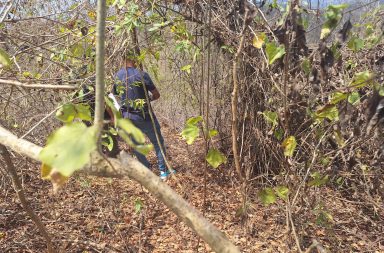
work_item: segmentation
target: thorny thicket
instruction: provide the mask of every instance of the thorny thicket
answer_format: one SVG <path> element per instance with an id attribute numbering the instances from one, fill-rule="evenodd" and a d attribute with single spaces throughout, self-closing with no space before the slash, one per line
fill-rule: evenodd
<path id="1" fill-rule="evenodd" d="M 343 198 L 360 203 L 364 210 L 362 216 L 382 225 L 383 209 L 383 134 L 375 119 L 378 107 L 383 104 L 378 88 L 383 85 L 384 60 L 383 33 L 383 9 L 378 7 L 377 1 L 350 7 L 342 11 L 345 18 L 340 18 L 329 37 L 319 39 L 322 25 L 326 22 L 322 15 L 325 10 L 310 10 L 296 0 L 290 1 L 290 8 L 268 4 L 262 6 L 244 1 L 128 1 L 116 1 L 123 4 L 122 9 L 110 6 L 107 24 L 107 57 L 106 68 L 110 88 L 114 72 L 120 64 L 122 52 L 132 46 L 129 29 L 137 26 L 144 65 L 156 78 L 162 91 L 163 101 L 156 105 L 162 117 L 179 130 L 187 117 L 208 114 L 209 123 L 221 133 L 216 140 L 231 159 L 230 117 L 232 84 L 232 58 L 237 49 L 244 22 L 248 22 L 244 33 L 245 43 L 240 56 L 238 73 L 239 89 L 237 122 L 240 165 L 245 179 L 244 205 L 240 212 L 246 217 L 247 208 L 259 189 L 281 185 L 289 189 L 287 217 L 292 218 L 291 228 L 302 241 L 305 227 L 298 218 L 310 210 L 321 209 L 319 221 L 327 224 L 333 217 L 321 207 L 323 201 L 318 188 L 325 184 L 337 191 Z M 2 70 L 2 78 L 16 80 L 27 83 L 90 85 L 94 82 L 94 50 L 95 6 L 87 1 L 71 6 L 65 0 L 59 4 L 35 5 L 34 1 L 21 1 L 8 16 L 0 31 L 3 49 L 13 57 L 14 65 L 10 70 Z M 54 112 L 60 104 L 73 98 L 75 92 L 61 92 L 2 85 L 1 102 L 1 124 L 35 143 L 42 145 L 46 135 L 58 125 L 57 121 L 48 118 L 38 122 L 50 111 Z M 255 38 L 261 38 L 263 33 L 270 43 L 274 42 L 285 50 L 285 54 L 273 64 L 269 64 L 266 50 L 255 47 Z M 292 156 L 285 156 L 282 141 L 294 135 L 297 146 Z M 375 15 L 364 15 L 361 10 L 373 10 Z M 44 15 L 56 11 L 62 14 L 49 16 Z M 244 21 L 246 11 L 252 19 Z M 25 19 L 31 14 L 40 18 Z M 352 14 L 359 12 L 359 19 Z M 351 23 L 346 21 L 352 16 Z"/>

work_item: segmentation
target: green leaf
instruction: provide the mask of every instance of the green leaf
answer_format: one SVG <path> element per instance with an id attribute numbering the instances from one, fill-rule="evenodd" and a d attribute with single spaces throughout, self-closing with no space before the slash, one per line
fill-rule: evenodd
<path id="1" fill-rule="evenodd" d="M 380 96 L 384 96 L 384 86 L 379 86 L 378 88 L 378 92 Z"/>
<path id="2" fill-rule="evenodd" d="M 186 65 L 182 67 L 181 70 L 184 71 L 186 71 L 189 75 L 191 72 L 191 70 L 192 66 L 190 65 Z"/>
<path id="3" fill-rule="evenodd" d="M 128 135 L 133 137 L 135 141 L 139 144 L 143 144 L 145 141 L 145 137 L 141 130 L 134 125 L 129 119 L 118 119 L 117 122 L 117 126 L 119 127 L 127 133 Z"/>
<path id="4" fill-rule="evenodd" d="M 153 149 L 153 145 L 151 144 L 142 144 L 138 145 L 134 145 L 134 146 L 132 145 L 138 152 L 144 155 L 146 155 Z"/>
<path id="5" fill-rule="evenodd" d="M 330 103 L 332 104 L 336 104 L 348 98 L 348 94 L 346 93 L 335 91 L 337 92 L 335 92 L 331 95 L 331 99 Z"/>
<path id="6" fill-rule="evenodd" d="M 264 205 L 267 205 L 275 203 L 277 198 L 275 194 L 273 189 L 269 187 L 268 187 L 266 188 L 265 188 L 260 191 L 259 191 L 258 195 L 261 201 Z"/>
<path id="7" fill-rule="evenodd" d="M 268 59 L 270 65 L 271 65 L 278 59 L 282 57 L 285 53 L 285 48 L 282 46 L 277 46 L 275 42 L 269 42 L 271 43 L 266 43 L 266 52 Z"/>
<path id="8" fill-rule="evenodd" d="M 216 169 L 219 166 L 227 161 L 226 158 L 221 152 L 214 148 L 211 148 L 208 152 L 206 158 L 207 162 L 214 168 Z"/>
<path id="9" fill-rule="evenodd" d="M 332 121 L 337 121 L 339 120 L 339 116 L 337 107 L 336 106 L 331 104 L 332 105 L 326 105 L 316 111 L 315 116 L 317 120 L 321 121 L 326 118 L 327 118 Z"/>
<path id="10" fill-rule="evenodd" d="M 356 92 L 352 92 L 348 97 L 348 102 L 353 105 L 355 105 L 359 103 L 360 101 L 360 95 L 359 93 L 355 91 Z"/>
<path id="11" fill-rule="evenodd" d="M 375 76 L 373 73 L 367 70 L 365 71 L 356 73 L 354 76 L 350 85 L 351 86 L 355 88 L 361 88 L 371 84 L 374 84 L 374 80 L 373 80 Z"/>
<path id="12" fill-rule="evenodd" d="M 56 113 L 56 118 L 65 123 L 69 123 L 73 121 L 74 120 L 76 115 L 76 111 L 74 105 L 71 103 L 67 103 L 69 104 L 64 104 Z"/>
<path id="13" fill-rule="evenodd" d="M 347 45 L 353 52 L 357 52 L 358 51 L 364 47 L 364 40 L 360 38 L 356 37 L 352 37 L 349 41 Z"/>
<path id="14" fill-rule="evenodd" d="M 284 149 L 284 155 L 290 157 L 292 156 L 294 152 L 297 145 L 296 138 L 293 136 L 289 136 L 283 141 L 282 145 Z"/>
<path id="15" fill-rule="evenodd" d="M 65 123 L 69 123 L 73 121 L 76 118 L 87 121 L 92 121 L 91 113 L 90 111 L 90 107 L 87 105 L 81 104 L 77 104 L 67 103 L 69 104 L 64 104 L 56 113 L 56 118 Z"/>
<path id="16" fill-rule="evenodd" d="M 191 124 L 187 124 L 183 130 L 182 129 L 181 136 L 184 137 L 182 138 L 186 140 L 187 144 L 191 145 L 199 135 L 199 128 L 195 125 Z"/>
<path id="17" fill-rule="evenodd" d="M 52 166 L 51 168 L 49 165 L 42 163 L 41 168 L 41 178 L 44 179 L 50 179 L 50 175 L 52 170 Z"/>
<path id="18" fill-rule="evenodd" d="M 106 134 L 102 136 L 102 145 L 106 147 L 109 151 L 112 151 L 113 147 L 114 147 L 114 143 L 112 137 L 108 134 Z"/>
<path id="19" fill-rule="evenodd" d="M 78 118 L 82 120 L 88 121 L 92 121 L 92 118 L 90 109 L 89 105 L 81 104 L 76 104 L 75 106 L 76 114 L 76 118 Z"/>
<path id="20" fill-rule="evenodd" d="M 288 198 L 289 189 L 285 186 L 279 186 L 275 187 L 275 189 L 276 194 L 282 199 L 285 200 L 289 199 Z"/>
<path id="21" fill-rule="evenodd" d="M 265 33 L 256 33 L 253 39 L 253 46 L 256 48 L 261 49 L 266 39 L 267 38 Z"/>
<path id="22" fill-rule="evenodd" d="M 181 135 L 186 141 L 188 145 L 192 144 L 199 135 L 199 129 L 197 125 L 197 124 L 203 120 L 202 116 L 198 116 L 196 117 L 192 117 L 187 120 L 186 124 L 184 129 L 182 130 Z"/>
<path id="23" fill-rule="evenodd" d="M 136 214 L 140 213 L 143 207 L 143 201 L 139 198 L 138 197 L 135 201 L 134 205 L 135 207 L 135 212 Z"/>
<path id="24" fill-rule="evenodd" d="M 70 51 L 73 56 L 79 58 L 81 58 L 83 55 L 85 51 L 83 45 L 81 43 L 77 43 L 75 44 L 70 47 Z"/>
<path id="25" fill-rule="evenodd" d="M 41 151 L 38 158 L 45 164 L 53 168 L 63 176 L 68 177 L 72 175 L 75 171 L 80 169 L 89 162 L 91 152 L 95 151 L 97 146 L 96 143 L 96 131 L 95 127 L 86 127 L 85 123 L 76 122 L 62 127 L 52 133 L 47 140 L 47 144 Z"/>
<path id="26" fill-rule="evenodd" d="M 27 78 L 31 78 L 32 76 L 33 75 L 29 72 L 24 72 L 22 73 L 23 77 Z"/>
<path id="27" fill-rule="evenodd" d="M 208 138 L 212 138 L 218 134 L 218 131 L 214 129 L 212 129 L 208 131 Z"/>
<path id="28" fill-rule="evenodd" d="M 284 132 L 282 128 L 278 128 L 273 132 L 275 133 L 273 133 L 276 139 L 280 141 L 282 140 L 284 136 Z"/>
<path id="29" fill-rule="evenodd" d="M 9 56 L 7 52 L 6 52 L 2 49 L 0 47 L 0 68 L 7 68 L 11 65 L 11 61 Z"/>
<path id="30" fill-rule="evenodd" d="M 334 131 L 334 135 L 333 135 L 337 143 L 340 148 L 345 146 L 345 141 L 343 137 L 341 132 L 339 130 L 335 130 L 337 131 Z"/>
<path id="31" fill-rule="evenodd" d="M 308 186 L 320 186 L 325 185 L 328 181 L 329 180 L 328 175 L 323 176 L 317 171 L 313 173 L 312 172 L 311 177 L 314 179 L 308 182 Z"/>
<path id="32" fill-rule="evenodd" d="M 202 116 L 195 116 L 197 117 L 192 117 L 187 120 L 186 124 L 190 124 L 195 125 L 203 120 Z"/>
<path id="33" fill-rule="evenodd" d="M 267 122 L 271 123 L 274 128 L 278 123 L 278 114 L 275 112 L 269 111 L 265 111 L 263 112 L 262 113 L 262 114 Z"/>

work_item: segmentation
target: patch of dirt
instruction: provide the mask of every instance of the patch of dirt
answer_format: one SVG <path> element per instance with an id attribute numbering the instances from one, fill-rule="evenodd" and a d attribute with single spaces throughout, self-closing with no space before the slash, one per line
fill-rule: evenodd
<path id="1" fill-rule="evenodd" d="M 200 252 L 211 252 L 208 246 L 198 239 L 197 235 L 183 223 L 163 204 L 151 195 L 137 183 L 128 179 L 122 180 L 87 177 L 73 177 L 59 194 L 53 195 L 50 183 L 40 179 L 38 163 L 33 166 L 24 159 L 19 159 L 17 163 L 18 173 L 22 176 L 25 190 L 32 207 L 41 218 L 54 238 L 55 244 L 62 252 L 177 252 L 185 253 Z M 177 172 L 177 177 L 183 188 L 178 187 L 174 178 L 166 182 L 199 210 L 245 252 L 297 252 L 297 247 L 291 232 L 287 231 L 286 210 L 285 203 L 281 201 L 268 207 L 261 205 L 256 196 L 258 189 L 250 189 L 246 213 L 241 208 L 241 188 L 234 178 L 233 171 L 227 168 L 215 170 L 208 168 L 206 175 L 206 192 L 204 187 L 205 183 L 205 168 L 202 139 L 190 147 L 173 131 L 168 127 L 162 127 L 170 160 Z M 303 248 L 310 246 L 312 238 L 317 240 L 332 252 L 384 252 L 384 241 L 383 210 L 366 204 L 347 200 L 337 192 L 325 187 L 318 193 L 323 201 L 323 207 L 332 218 L 322 222 L 318 220 L 318 214 L 311 205 L 303 203 L 301 208 L 293 210 L 294 222 Z M 7 177 L 2 174 L 0 213 L 0 252 L 45 252 L 45 243 L 34 225 L 23 211 Z M 143 204 L 141 211 L 135 210 L 135 205 L 140 199 Z M 155 157 L 152 153 L 149 160 L 155 163 Z"/>

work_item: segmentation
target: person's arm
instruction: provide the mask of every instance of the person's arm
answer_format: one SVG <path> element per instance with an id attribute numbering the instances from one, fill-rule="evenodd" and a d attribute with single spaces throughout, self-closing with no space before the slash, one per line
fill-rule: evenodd
<path id="1" fill-rule="evenodd" d="M 151 95 L 150 100 L 152 101 L 156 100 L 160 98 L 160 94 L 158 90 L 151 79 L 148 73 L 144 72 L 144 74 L 143 76 L 147 90 L 147 91 L 151 92 Z"/>
<path id="2" fill-rule="evenodd" d="M 156 87 L 155 89 L 151 91 L 152 96 L 151 99 L 152 101 L 156 100 L 160 98 L 160 94 L 158 90 L 157 89 Z"/>

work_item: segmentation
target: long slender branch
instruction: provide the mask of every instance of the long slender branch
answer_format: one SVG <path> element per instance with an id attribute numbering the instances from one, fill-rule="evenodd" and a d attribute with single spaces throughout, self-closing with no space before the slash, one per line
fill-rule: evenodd
<path id="1" fill-rule="evenodd" d="M 244 26 L 242 31 L 240 40 L 238 48 L 233 60 L 232 72 L 233 84 L 233 90 L 231 99 L 232 113 L 232 146 L 235 165 L 236 171 L 242 180 L 242 176 L 238 149 L 238 145 L 237 141 L 238 137 L 237 125 L 238 123 L 237 114 L 238 108 L 237 110 L 239 84 L 238 83 L 237 71 L 239 58 L 242 52 L 244 47 L 244 43 L 245 33 L 247 28 L 248 10 L 246 10 L 244 20 Z"/>
<path id="2" fill-rule="evenodd" d="M 47 89 L 67 90 L 74 90 L 79 88 L 73 85 L 61 85 L 43 84 L 30 84 L 24 83 L 14 80 L 12 80 L 0 79 L 0 84 L 10 85 L 17 86 L 25 88 L 36 89 L 40 88 Z"/>
<path id="3" fill-rule="evenodd" d="M 53 253 L 56 252 L 53 246 L 51 238 L 44 225 L 40 219 L 35 213 L 30 206 L 27 199 L 26 199 L 22 185 L 18 176 L 15 168 L 10 156 L 9 152 L 5 146 L 0 144 L 0 153 L 5 161 L 6 165 L 5 167 L 7 171 L 11 176 L 15 191 L 17 194 L 21 204 L 24 210 L 25 210 L 37 227 L 40 233 L 46 241 L 47 245 L 47 249 L 49 253 Z"/>
<path id="4" fill-rule="evenodd" d="M 95 154 L 89 167 L 84 168 L 82 172 L 90 175 L 108 177 L 118 177 L 116 178 L 130 177 L 142 185 L 171 209 L 174 213 L 200 236 L 204 241 L 208 243 L 214 252 L 227 253 L 240 253 L 239 249 L 228 240 L 226 236 L 207 220 L 193 207 L 165 183 L 164 183 L 154 174 L 138 161 L 123 153 L 121 154 L 122 160 L 110 159 L 108 164 L 100 155 Z M 38 155 L 43 148 L 23 139 L 18 138 L 10 132 L 0 126 L 0 143 L 23 155 L 25 155 L 35 160 L 39 161 Z M 111 167 L 109 163 L 113 165 Z"/>
<path id="5" fill-rule="evenodd" d="M 97 16 L 96 39 L 96 83 L 95 106 L 95 114 L 94 125 L 96 126 L 98 139 L 100 139 L 101 132 L 103 127 L 104 113 L 105 108 L 104 101 L 105 79 L 105 69 L 104 65 L 105 59 L 105 28 L 106 6 L 106 0 L 97 0 Z"/>

